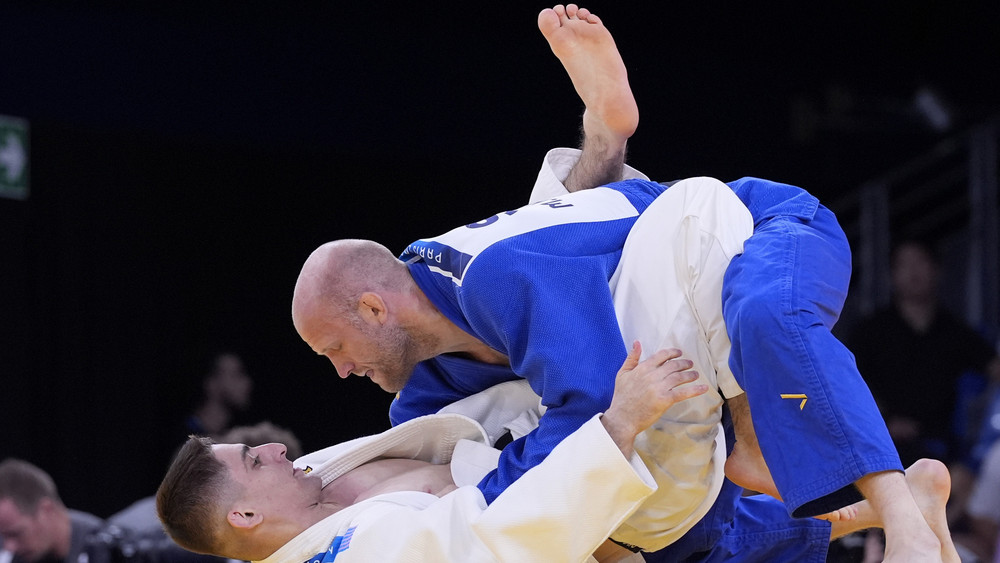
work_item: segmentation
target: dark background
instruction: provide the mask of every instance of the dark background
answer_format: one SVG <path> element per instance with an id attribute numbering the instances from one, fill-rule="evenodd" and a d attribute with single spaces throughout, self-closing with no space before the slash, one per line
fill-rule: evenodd
<path id="1" fill-rule="evenodd" d="M 581 105 L 534 23 L 540 4 L 387 7 L 378 2 L 39 2 L 0 2 L 0 113 L 29 119 L 31 126 L 31 194 L 26 201 L 0 199 L 0 457 L 23 457 L 51 471 L 68 505 L 105 516 L 154 491 L 171 450 L 183 438 L 177 425 L 197 390 L 206 357 L 222 347 L 239 350 L 256 382 L 253 408 L 245 420 L 270 419 L 295 431 L 307 450 L 386 428 L 389 397 L 362 379 L 337 380 L 330 365 L 299 340 L 290 322 L 290 296 L 300 265 L 314 246 L 339 237 L 373 238 L 398 251 L 410 242 L 524 203 L 545 149 L 576 144 Z M 612 30 L 625 59 L 642 115 L 629 160 L 658 180 L 708 174 L 725 179 L 755 175 L 799 184 L 830 201 L 1000 108 L 996 85 L 1000 4 L 985 0 L 968 2 L 812 3 L 595 3 L 590 6 Z M 935 132 L 911 106 L 920 87 L 932 88 L 954 114 L 953 128 Z"/>

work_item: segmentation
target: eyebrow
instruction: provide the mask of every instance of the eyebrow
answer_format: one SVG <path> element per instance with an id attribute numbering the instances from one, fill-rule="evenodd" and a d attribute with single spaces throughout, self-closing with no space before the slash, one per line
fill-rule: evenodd
<path id="1" fill-rule="evenodd" d="M 324 355 L 331 350 L 336 351 L 340 351 L 342 347 L 342 342 L 333 342 L 321 350 L 316 352 L 319 355 Z"/>

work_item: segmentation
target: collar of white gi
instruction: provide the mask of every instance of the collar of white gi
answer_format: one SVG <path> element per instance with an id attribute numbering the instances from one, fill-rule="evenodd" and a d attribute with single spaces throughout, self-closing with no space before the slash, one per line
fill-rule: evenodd
<path id="1" fill-rule="evenodd" d="M 379 434 L 363 437 L 339 444 L 302 456 L 294 461 L 294 467 L 305 469 L 310 466 L 313 473 L 321 476 L 323 486 L 347 472 L 369 461 L 384 458 L 418 459 L 436 464 L 449 463 L 458 440 L 466 439 L 488 444 L 488 438 L 481 425 L 471 418 L 457 414 L 433 414 L 411 420 L 396 426 Z"/>

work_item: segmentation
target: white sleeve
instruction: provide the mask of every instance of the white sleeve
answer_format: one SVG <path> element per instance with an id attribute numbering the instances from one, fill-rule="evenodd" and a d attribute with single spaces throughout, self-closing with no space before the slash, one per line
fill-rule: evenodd
<path id="1" fill-rule="evenodd" d="M 382 504 L 368 511 L 354 525 L 349 547 L 337 555 L 345 561 L 431 561 L 462 563 L 484 561 L 587 561 L 593 552 L 655 489 L 655 483 L 637 455 L 627 461 L 605 430 L 597 416 L 556 446 L 542 463 L 528 471 L 487 507 L 478 487 L 462 487 L 442 498 L 419 504 L 400 502 L 398 494 L 376 497 L 365 502 Z M 431 495 L 413 493 L 426 499 Z"/>
<path id="2" fill-rule="evenodd" d="M 498 384 L 452 403 L 442 408 L 439 413 L 456 413 L 473 419 L 480 423 L 489 438 L 490 445 L 508 431 L 512 432 L 514 440 L 533 430 L 544 411 L 541 399 L 531 388 L 527 380 L 518 379 Z"/>
<path id="3" fill-rule="evenodd" d="M 530 204 L 567 194 L 568 192 L 563 184 L 570 171 L 579 159 L 581 153 L 580 149 L 562 148 L 553 148 L 546 154 L 529 199 Z M 639 178 L 648 180 L 647 175 L 625 164 L 623 179 Z"/>

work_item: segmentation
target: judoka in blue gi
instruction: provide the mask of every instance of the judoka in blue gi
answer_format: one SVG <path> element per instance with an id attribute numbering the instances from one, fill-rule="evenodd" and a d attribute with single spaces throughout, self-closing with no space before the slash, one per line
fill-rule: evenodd
<path id="1" fill-rule="evenodd" d="M 316 352 L 330 358 L 340 376 L 364 375 L 397 396 L 390 413 L 394 425 L 438 410 L 455 401 L 512 379 L 526 379 L 544 408 L 538 426 L 505 446 L 497 468 L 478 484 L 488 502 L 546 456 L 553 446 L 610 402 L 613 385 L 608 376 L 624 358 L 634 309 L 617 294 L 629 284 L 627 250 L 644 215 L 662 198 L 710 192 L 709 203 L 680 198 L 682 241 L 660 238 L 675 270 L 684 315 L 694 319 L 703 342 L 679 348 L 694 361 L 696 370 L 728 400 L 735 419 L 736 445 L 727 462 L 721 432 L 722 400 L 670 416 L 635 445 L 652 472 L 667 476 L 679 465 L 685 477 L 611 535 L 616 542 L 650 552 L 670 546 L 669 560 L 723 560 L 746 548 L 748 537 L 764 537 L 756 561 L 821 559 L 831 530 L 825 522 L 799 518 L 830 512 L 867 497 L 886 528 L 888 561 L 957 561 L 940 502 L 932 510 L 917 504 L 875 405 L 848 352 L 829 332 L 842 307 L 850 272 L 849 248 L 833 214 L 801 188 L 754 178 L 739 179 L 720 191 L 718 181 L 694 178 L 667 188 L 631 170 L 621 183 L 625 145 L 638 123 L 638 114 L 615 43 L 597 16 L 571 5 L 541 12 L 539 26 L 585 103 L 583 152 L 564 175 L 548 158 L 534 190 L 533 203 L 410 245 L 398 259 L 372 241 L 336 241 L 318 248 L 304 264 L 293 298 L 293 320 L 300 335 Z M 785 500 L 780 512 L 765 500 L 760 516 L 749 515 L 737 488 L 720 476 L 723 463 L 730 479 Z M 720 206 L 733 214 L 732 226 L 717 218 L 702 226 L 690 226 Z M 643 348 L 657 350 L 677 327 L 671 327 Z M 672 430 L 688 425 L 695 433 L 668 438 Z M 686 440 L 692 456 L 670 447 Z M 717 301 L 705 299 L 718 286 Z M 741 239 L 740 224 L 750 226 Z"/>

